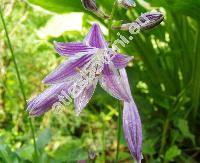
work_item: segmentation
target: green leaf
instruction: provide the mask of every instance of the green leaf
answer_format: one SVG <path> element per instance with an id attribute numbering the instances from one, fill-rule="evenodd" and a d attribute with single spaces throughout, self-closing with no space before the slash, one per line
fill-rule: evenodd
<path id="1" fill-rule="evenodd" d="M 180 13 L 184 15 L 186 15 L 200 20 L 199 11 L 198 9 L 200 8 L 200 0 L 171 0 L 163 1 L 151 0 L 147 0 L 152 2 L 150 3 L 154 6 L 160 6 L 165 7 L 165 8 L 170 10 L 177 14 Z"/>
<path id="2" fill-rule="evenodd" d="M 181 150 L 179 149 L 178 148 L 178 147 L 174 145 L 175 146 L 170 147 L 167 151 L 165 155 L 165 159 L 169 161 L 173 160 L 173 159 L 181 154 Z"/>
<path id="3" fill-rule="evenodd" d="M 31 145 L 25 146 L 21 147 L 23 148 L 18 149 L 17 153 L 19 157 L 25 159 L 23 160 L 28 160 L 32 161 L 34 152 L 34 148 L 32 144 Z"/>
<path id="4" fill-rule="evenodd" d="M 2 158 L 5 162 L 10 163 L 11 163 L 12 159 L 11 161 L 10 154 L 11 154 L 8 149 L 7 145 L 0 145 L 0 158 Z"/>
<path id="5" fill-rule="evenodd" d="M 177 126 L 181 132 L 184 137 L 187 138 L 192 139 L 190 140 L 194 143 L 192 144 L 195 144 L 195 139 L 194 135 L 190 132 L 189 128 L 188 123 L 187 121 L 183 119 L 179 119 L 177 125 Z"/>
<path id="6" fill-rule="evenodd" d="M 59 161 L 71 161 L 86 160 L 88 157 L 87 151 L 84 149 L 82 143 L 78 140 L 70 140 L 72 139 L 68 140 L 68 142 L 58 147 L 58 148 L 53 154 L 53 158 Z"/>
<path id="7" fill-rule="evenodd" d="M 145 141 L 144 141 L 142 149 L 144 150 L 142 150 L 144 154 L 154 155 L 153 154 L 155 153 L 154 142 L 153 140 L 149 139 Z"/>
<path id="8" fill-rule="evenodd" d="M 37 141 L 37 146 L 39 150 L 43 150 L 44 147 L 50 142 L 51 138 L 51 133 L 50 129 L 45 129 L 47 130 L 44 130 L 38 138 Z"/>
<path id="9" fill-rule="evenodd" d="M 126 152 L 120 152 L 119 155 L 120 160 L 125 160 L 130 158 L 130 153 Z"/>
<path id="10" fill-rule="evenodd" d="M 18 161 L 17 154 L 11 151 L 11 150 L 7 145 L 3 144 L 1 144 L 0 147 L 0 161 L 3 160 L 3 162 L 8 163 L 18 163 Z M 3 143 L 1 141 L 0 139 L 0 143 Z"/>
<path id="11" fill-rule="evenodd" d="M 27 0 L 31 3 L 35 5 L 37 5 L 47 10 L 59 13 L 76 12 L 80 12 L 84 11 L 84 8 L 82 6 L 81 0 L 47 0 L 49 1 L 43 0 Z M 65 21 L 64 19 L 63 21 Z"/>

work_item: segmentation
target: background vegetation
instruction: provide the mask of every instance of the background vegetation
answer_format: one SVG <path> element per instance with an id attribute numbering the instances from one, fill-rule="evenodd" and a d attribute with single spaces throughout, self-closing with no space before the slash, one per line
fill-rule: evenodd
<path id="1" fill-rule="evenodd" d="M 129 64 L 127 70 L 134 97 L 139 109 L 143 125 L 143 150 L 144 162 L 151 163 L 172 162 L 191 163 L 200 162 L 200 112 L 199 108 L 200 94 L 200 0 L 146 0 L 146 2 L 137 0 L 137 7 L 129 10 L 119 8 L 114 16 L 116 25 L 121 20 L 128 22 L 133 20 L 143 12 L 158 9 L 165 13 L 165 21 L 155 29 L 135 35 L 133 40 L 126 48 L 121 47 L 122 52 L 136 57 L 134 62 Z M 52 45 L 53 40 L 68 42 L 82 40 L 94 22 L 100 22 L 105 35 L 108 40 L 108 22 L 84 10 L 80 0 L 31 0 L 27 1 L 19 0 L 1 0 L 1 5 L 21 76 L 24 86 L 25 94 L 28 98 L 37 94 L 46 88 L 40 81 L 64 59 L 57 54 Z M 85 109 L 80 117 L 76 117 L 72 105 L 58 115 L 51 111 L 43 116 L 33 119 L 39 157 L 39 162 L 48 163 L 73 162 L 79 160 L 87 160 L 88 154 L 95 153 L 95 162 L 112 162 L 115 158 L 117 142 L 117 130 L 118 108 L 122 107 L 119 102 L 107 94 L 99 86 L 90 103 Z M 23 98 L 16 75 L 15 69 L 3 28 L 2 21 L 0 21 L 0 162 L 7 163 L 35 162 L 34 155 L 34 149 L 30 126 L 28 122 L 28 116 L 25 111 Z M 120 140 L 120 162 L 131 162 L 131 158 L 123 135 Z M 98 4 L 109 16 L 114 0 L 97 0 Z M 112 36 L 117 38 L 117 31 L 113 31 Z M 129 32 L 120 32 L 125 36 L 129 36 Z"/>

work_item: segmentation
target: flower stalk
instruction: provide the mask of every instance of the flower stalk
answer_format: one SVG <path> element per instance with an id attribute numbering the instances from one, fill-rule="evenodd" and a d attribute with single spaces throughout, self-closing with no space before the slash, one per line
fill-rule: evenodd
<path id="1" fill-rule="evenodd" d="M 22 80 L 21 79 L 21 78 L 18 67 L 15 56 L 14 52 L 9 36 L 5 20 L 3 15 L 1 5 L 0 7 L 0 15 L 2 22 L 6 37 L 8 45 L 12 58 L 16 72 L 17 77 L 19 84 L 20 88 L 23 98 L 25 106 L 25 109 L 27 105 L 25 93 Z M 34 128 L 32 122 L 30 118 L 28 118 L 29 123 L 31 130 L 33 140 L 34 144 L 35 158 L 36 162 L 38 159 L 37 147 L 36 143 L 35 136 Z"/>
<path id="2" fill-rule="evenodd" d="M 110 16 L 109 25 L 108 23 L 109 37 L 109 41 L 112 41 L 112 37 L 111 33 L 112 29 L 112 23 L 115 12 L 117 8 L 117 3 L 118 2 L 114 1 L 112 9 Z"/>

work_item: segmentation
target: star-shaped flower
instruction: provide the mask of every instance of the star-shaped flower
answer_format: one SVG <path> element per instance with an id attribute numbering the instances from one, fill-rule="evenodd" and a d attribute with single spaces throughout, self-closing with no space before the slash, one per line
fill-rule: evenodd
<path id="1" fill-rule="evenodd" d="M 94 24 L 90 31 L 83 41 L 79 43 L 55 43 L 55 48 L 58 53 L 63 56 L 67 56 L 67 60 L 46 77 L 43 82 L 51 86 L 42 93 L 28 102 L 28 109 L 30 116 L 39 116 L 51 109 L 55 104 L 62 100 L 61 95 L 63 93 L 74 98 L 74 103 L 77 114 L 79 114 L 87 104 L 91 98 L 98 82 L 99 82 L 103 89 L 109 93 L 109 94 L 118 99 L 124 101 L 123 118 L 123 126 L 128 145 L 132 155 L 140 162 L 141 158 L 141 148 L 142 138 L 140 118 L 135 104 L 132 97 L 126 73 L 125 68 L 132 57 L 117 53 L 108 48 L 108 44 L 105 40 L 98 24 Z"/>

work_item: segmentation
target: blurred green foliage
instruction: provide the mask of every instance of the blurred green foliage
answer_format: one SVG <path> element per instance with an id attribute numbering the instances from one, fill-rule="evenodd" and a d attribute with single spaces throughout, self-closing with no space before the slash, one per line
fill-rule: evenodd
<path id="1" fill-rule="evenodd" d="M 122 52 L 136 57 L 134 62 L 129 64 L 127 70 L 134 97 L 139 109 L 143 125 L 143 161 L 148 163 L 175 162 L 193 163 L 200 162 L 200 113 L 199 109 L 200 93 L 200 0 L 148 0 L 145 3 L 137 0 L 137 7 L 129 10 L 118 8 L 114 18 L 118 24 L 122 20 L 129 23 L 143 12 L 158 9 L 165 13 L 165 21 L 157 28 L 135 35 L 133 41 L 124 48 L 120 47 Z M 59 57 L 53 49 L 52 40 L 63 41 L 81 41 L 94 21 L 100 23 L 106 32 L 108 21 L 98 18 L 82 8 L 80 0 L 34 0 L 25 1 L 13 0 L 4 0 L 0 2 L 3 9 L 10 37 L 17 60 L 27 97 L 32 97 L 46 88 L 40 81 L 65 58 Z M 94 162 L 114 162 L 117 142 L 117 119 L 118 115 L 117 108 L 122 107 L 117 100 L 111 97 L 98 87 L 90 103 L 85 109 L 80 117 L 76 117 L 72 105 L 64 110 L 62 114 L 57 115 L 51 111 L 43 116 L 34 119 L 40 163 L 74 162 L 78 160 L 86 160 L 94 152 L 96 157 Z M 12 163 L 23 162 L 34 162 L 34 148 L 27 116 L 11 56 L 5 37 L 2 23 L 0 23 L 0 118 L 0 162 Z M 70 14 L 78 11 L 82 20 L 82 30 L 66 30 L 55 36 L 47 29 L 58 30 L 60 25 L 52 21 L 54 17 L 64 14 Z M 120 162 L 132 162 L 124 137 L 120 141 Z M 114 0 L 97 0 L 98 5 L 108 14 L 110 14 Z M 117 31 L 112 31 L 112 36 L 117 39 Z M 129 32 L 119 32 L 128 38 Z M 70 20 L 61 20 L 70 24 Z"/>

